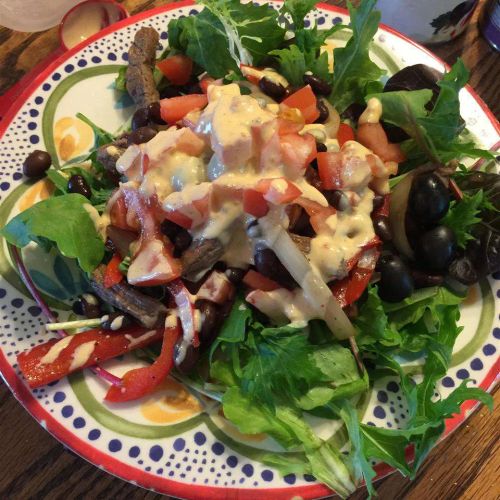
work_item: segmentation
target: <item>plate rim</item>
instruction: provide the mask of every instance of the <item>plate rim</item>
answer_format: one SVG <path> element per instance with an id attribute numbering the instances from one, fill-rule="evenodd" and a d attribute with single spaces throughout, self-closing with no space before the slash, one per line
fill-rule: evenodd
<path id="1" fill-rule="evenodd" d="M 102 450 L 94 447 L 79 438 L 42 407 L 14 370 L 0 349 L 0 375 L 17 400 L 40 425 L 65 446 L 92 464 L 121 479 L 150 490 L 191 499 L 219 499 L 222 492 L 225 498 L 265 500 L 271 494 L 278 499 L 287 499 L 297 495 L 306 498 L 316 498 L 331 494 L 331 490 L 323 484 L 272 488 L 241 488 L 218 486 L 206 486 L 180 482 L 142 471 L 121 461 Z M 109 26 L 52 60 L 42 71 L 38 72 L 31 82 L 10 104 L 0 123 L 0 140 L 19 110 L 30 96 L 39 88 L 41 82 L 65 61 L 92 43 L 122 28 L 159 14 L 184 7 L 195 5 L 194 0 L 182 0 L 139 13 Z M 441 440 L 446 438 L 463 423 L 480 404 L 473 401 L 468 401 L 462 405 L 460 414 L 446 420 L 444 433 Z M 449 65 L 425 47 L 385 24 L 381 23 L 379 28 L 412 45 L 448 69 Z M 479 105 L 500 137 L 500 123 L 475 90 L 468 83 L 465 88 Z M 479 386 L 489 393 L 496 384 L 500 373 L 500 356 L 487 373 Z M 379 463 L 375 468 L 378 480 L 395 471 L 391 466 Z M 317 8 L 345 15 L 349 15 L 347 9 L 319 2 Z M 413 460 L 413 450 L 410 446 L 406 451 L 406 459 Z"/>

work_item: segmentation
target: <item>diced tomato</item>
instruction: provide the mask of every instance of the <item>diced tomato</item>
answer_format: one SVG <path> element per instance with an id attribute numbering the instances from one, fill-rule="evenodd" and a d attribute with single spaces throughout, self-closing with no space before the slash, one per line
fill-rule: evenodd
<path id="1" fill-rule="evenodd" d="M 284 163 L 289 169 L 289 175 L 293 177 L 303 175 L 305 169 L 317 156 L 316 142 L 313 136 L 309 134 L 300 135 L 298 134 L 287 134 L 280 136 L 280 147 L 282 159 Z"/>
<path id="2" fill-rule="evenodd" d="M 270 291 L 282 288 L 278 283 L 270 279 L 265 276 L 254 270 L 250 269 L 246 274 L 243 279 L 243 283 L 247 286 L 255 290 Z"/>
<path id="3" fill-rule="evenodd" d="M 195 348 L 200 345 L 199 334 L 198 330 L 199 326 L 195 318 L 195 311 L 193 297 L 180 279 L 177 279 L 167 284 L 167 288 L 172 295 L 176 304 L 183 331 L 183 335 L 184 339 L 189 339 L 191 343 Z"/>
<path id="4" fill-rule="evenodd" d="M 338 303 L 343 307 L 351 304 L 360 298 L 369 283 L 375 267 L 380 251 L 376 248 L 369 248 L 364 251 L 356 266 L 347 277 L 334 283 L 331 287 L 332 292 Z"/>
<path id="5" fill-rule="evenodd" d="M 208 86 L 212 84 L 215 84 L 215 79 L 209 76 L 204 76 L 199 82 L 199 84 L 202 90 L 203 94 L 207 94 L 208 92 Z"/>
<path id="6" fill-rule="evenodd" d="M 21 371 L 31 388 L 39 387 L 60 379 L 73 372 L 122 355 L 134 349 L 141 348 L 161 339 L 164 330 L 149 330 L 142 327 L 136 326 L 117 331 L 110 335 L 109 331 L 98 329 L 88 330 L 78 334 L 61 339 L 52 339 L 18 355 L 17 360 Z M 75 362 L 75 352 L 78 347 L 88 343 L 93 343 L 93 350 L 85 361 L 79 367 Z M 64 346 L 54 359 L 45 357 L 53 349 L 58 351 L 60 346 Z M 58 347 L 54 347 L 59 343 Z"/>
<path id="7" fill-rule="evenodd" d="M 313 123 L 319 118 L 320 114 L 317 108 L 317 99 L 310 86 L 311 85 L 307 85 L 300 89 L 282 101 L 280 106 L 299 109 L 304 117 L 306 123 Z"/>
<path id="8" fill-rule="evenodd" d="M 278 118 L 278 131 L 279 135 L 295 134 L 299 132 L 303 129 L 305 122 L 303 121 L 295 121 L 288 119 L 282 118 Z"/>
<path id="9" fill-rule="evenodd" d="M 180 329 L 178 325 L 173 328 L 165 328 L 163 338 L 161 353 L 151 365 L 130 370 L 122 377 L 122 381 L 120 385 L 115 385 L 110 387 L 105 397 L 106 401 L 117 403 L 135 400 L 152 392 L 163 382 L 170 372 L 174 364 L 174 348 L 180 334 Z"/>
<path id="10" fill-rule="evenodd" d="M 103 283 L 105 288 L 109 288 L 121 282 L 123 278 L 123 275 L 120 270 L 119 266 L 122 260 L 118 254 L 114 254 L 112 258 L 107 265 L 104 272 L 104 278 Z"/>
<path id="11" fill-rule="evenodd" d="M 343 188 L 342 175 L 343 166 L 342 163 L 342 153 L 338 152 L 321 152 L 317 154 L 318 172 L 321 180 L 325 189 L 330 190 Z"/>
<path id="12" fill-rule="evenodd" d="M 400 163 L 406 159 L 405 155 L 398 144 L 389 143 L 387 136 L 381 124 L 379 123 L 363 123 L 358 126 L 357 133 L 357 139 L 361 144 L 370 149 L 384 161 L 393 161 L 397 163 Z"/>
<path id="13" fill-rule="evenodd" d="M 201 219 L 205 220 L 208 217 L 209 213 L 209 202 L 210 196 L 208 192 L 204 197 L 198 199 L 194 199 L 192 202 L 193 205 L 199 213 L 201 218 Z"/>
<path id="14" fill-rule="evenodd" d="M 288 203 L 294 200 L 302 194 L 301 190 L 294 184 L 283 177 L 279 178 L 269 179 L 261 179 L 256 185 L 255 190 L 263 194 L 265 200 L 274 204 L 283 204 Z"/>
<path id="15" fill-rule="evenodd" d="M 243 192 L 243 208 L 245 212 L 257 218 L 265 216 L 269 212 L 269 207 L 262 193 L 254 189 L 245 189 Z"/>
<path id="16" fill-rule="evenodd" d="M 314 230 L 318 234 L 324 231 L 327 227 L 327 219 L 332 215 L 336 214 L 336 209 L 330 206 L 325 207 L 314 201 L 303 197 L 299 197 L 295 202 L 296 203 L 304 208 L 304 209 L 310 217 L 310 223 Z"/>
<path id="17" fill-rule="evenodd" d="M 191 229 L 193 224 L 193 220 L 182 212 L 181 210 L 170 210 L 164 212 L 164 217 L 174 223 L 186 229 Z"/>
<path id="18" fill-rule="evenodd" d="M 354 131 L 352 127 L 345 123 L 340 123 L 337 134 L 337 139 L 340 147 L 343 147 L 342 146 L 345 142 L 350 141 L 355 139 L 355 135 Z"/>
<path id="19" fill-rule="evenodd" d="M 177 122 L 190 112 L 196 109 L 204 108 L 208 102 L 207 96 L 204 94 L 190 94 L 181 96 L 163 99 L 160 102 L 160 111 L 162 119 L 169 124 L 173 124 Z"/>
<path id="20" fill-rule="evenodd" d="M 185 85 L 190 79 L 193 67 L 193 61 L 188 56 L 181 54 L 177 54 L 168 57 L 156 63 L 156 66 L 173 85 Z"/>
<path id="21" fill-rule="evenodd" d="M 234 292 L 234 286 L 225 274 L 219 271 L 212 271 L 212 272 L 202 285 L 196 294 L 197 298 L 207 300 L 219 304 L 223 304 L 233 296 Z"/>

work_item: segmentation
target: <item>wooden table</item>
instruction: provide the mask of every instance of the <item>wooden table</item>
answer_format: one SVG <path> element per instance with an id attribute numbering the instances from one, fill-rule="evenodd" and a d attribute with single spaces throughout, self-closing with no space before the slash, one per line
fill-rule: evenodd
<path id="1" fill-rule="evenodd" d="M 26 412 L 2 383 L 0 387 L 0 433 L 3 443 L 0 459 L 0 499 L 45 499 L 81 498 L 104 499 L 146 499 L 161 498 L 159 495 L 140 489 L 103 472 L 66 449 L 39 426 Z M 498 498 L 498 472 L 500 468 L 500 411 L 490 414 L 482 407 L 460 428 L 434 450 L 422 467 L 416 481 L 410 482 L 395 473 L 377 484 L 378 494 L 382 500 L 403 499 L 477 499 L 486 500 Z M 500 104 L 497 96 L 500 78 L 500 56 L 490 48 L 478 31 L 478 9 L 466 32 L 454 42 L 436 47 L 433 51 L 450 64 L 460 55 L 471 70 L 470 82 L 496 115 L 500 116 Z M 37 63 L 58 47 L 56 28 L 40 33 L 18 33 L 0 27 L 0 96 Z M 169 2 L 160 0 L 124 0 L 123 5 L 132 14 Z M 365 498 L 366 493 L 361 491 L 352 496 L 355 500 Z M 495 392 L 495 405 L 500 404 L 500 391 Z M 335 0 L 327 3 L 343 5 L 343 1 Z"/>

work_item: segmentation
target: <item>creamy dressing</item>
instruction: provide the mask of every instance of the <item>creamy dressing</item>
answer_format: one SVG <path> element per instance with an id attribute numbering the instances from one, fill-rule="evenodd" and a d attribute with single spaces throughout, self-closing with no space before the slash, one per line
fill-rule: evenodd
<path id="1" fill-rule="evenodd" d="M 358 125 L 370 123 L 379 123 L 380 119 L 382 115 L 382 105 L 380 100 L 376 98 L 370 98 L 367 103 L 367 106 L 363 112 L 360 116 L 358 121 Z"/>
<path id="2" fill-rule="evenodd" d="M 71 336 L 67 336 L 55 343 L 49 350 L 40 360 L 40 364 L 49 364 L 54 362 L 58 357 L 61 352 L 66 348 L 67 348 L 73 339 Z"/>
<path id="3" fill-rule="evenodd" d="M 357 255 L 361 248 L 375 237 L 371 216 L 374 194 L 371 189 L 365 188 L 361 194 L 359 203 L 346 211 L 338 212 L 327 219 L 327 230 L 314 237 L 311 242 L 311 249 L 308 257 L 312 265 L 321 275 L 326 282 L 345 277 L 348 271 L 348 262 Z"/>
<path id="4" fill-rule="evenodd" d="M 76 347 L 72 355 L 72 360 L 70 365 L 69 370 L 72 371 L 76 370 L 82 367 L 87 363 L 95 349 L 96 341 L 92 341 L 86 342 Z"/>

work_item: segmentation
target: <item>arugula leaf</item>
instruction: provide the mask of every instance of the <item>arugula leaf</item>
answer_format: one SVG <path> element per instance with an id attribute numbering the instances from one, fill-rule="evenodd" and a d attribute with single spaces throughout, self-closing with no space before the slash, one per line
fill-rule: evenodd
<path id="1" fill-rule="evenodd" d="M 315 9 L 316 4 L 316 0 L 285 0 L 283 6 L 280 11 L 281 14 L 288 14 L 291 16 L 295 31 L 300 30 L 305 28 L 304 24 L 305 18 L 309 12 Z"/>
<path id="2" fill-rule="evenodd" d="M 96 148 L 106 144 L 108 144 L 114 140 L 114 136 L 110 133 L 98 126 L 87 117 L 81 113 L 77 113 L 76 117 L 91 127 L 94 133 L 95 139 L 95 146 Z"/>
<path id="3" fill-rule="evenodd" d="M 38 242 L 42 239 L 50 240 L 56 244 L 62 255 L 72 258 L 77 258 L 80 266 L 85 272 L 91 272 L 101 261 L 104 255 L 104 243 L 95 228 L 93 221 L 86 208 L 89 204 L 89 200 L 80 194 L 66 194 L 66 195 L 49 198 L 38 203 L 14 217 L 1 231 L 6 240 L 17 247 L 24 247 L 31 241 Z"/>
<path id="4" fill-rule="evenodd" d="M 170 21 L 168 28 L 169 34 L 169 43 L 171 47 L 188 55 L 211 76 L 217 78 L 222 78 L 231 71 L 240 74 L 239 68 L 240 64 L 259 65 L 270 51 L 278 48 L 283 41 L 285 30 L 278 25 L 277 21 L 278 13 L 267 5 L 258 6 L 252 3 L 240 4 L 239 0 L 202 0 L 205 9 L 197 15 Z"/>
<path id="5" fill-rule="evenodd" d="M 470 232 L 470 228 L 482 220 L 478 217 L 485 202 L 484 192 L 480 190 L 471 196 L 464 194 L 463 200 L 457 201 L 452 201 L 449 210 L 444 218 L 440 222 L 453 230 L 459 247 L 465 248 L 467 241 L 474 239 Z"/>
<path id="6" fill-rule="evenodd" d="M 374 11 L 376 0 L 365 0 L 356 10 L 349 1 L 348 6 L 351 20 L 349 26 L 352 30 L 352 35 L 345 47 L 334 49 L 334 61 L 333 88 L 329 99 L 339 112 L 343 112 L 352 102 L 364 102 L 365 88 L 370 82 L 378 81 L 385 72 L 370 59 L 369 52 L 370 44 L 377 30 L 380 19 L 380 11 Z"/>

